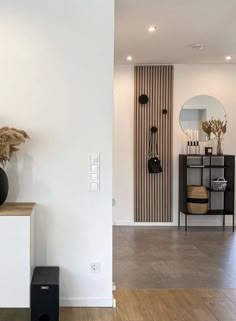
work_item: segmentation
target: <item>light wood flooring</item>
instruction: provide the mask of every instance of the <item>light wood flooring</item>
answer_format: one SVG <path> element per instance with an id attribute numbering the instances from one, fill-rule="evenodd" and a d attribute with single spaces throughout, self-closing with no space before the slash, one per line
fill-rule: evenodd
<path id="1" fill-rule="evenodd" d="M 169 289 L 127 290 L 123 289 L 116 291 L 115 296 L 117 300 L 117 309 L 107 308 L 61 308 L 60 313 L 60 321 L 236 321 L 236 290 L 230 289 Z M 0 310 L 0 321 L 30 321 L 28 311 L 24 310 Z"/>
<path id="2" fill-rule="evenodd" d="M 113 280 L 118 288 L 182 288 L 236 288 L 236 232 L 233 234 L 231 228 L 224 229 L 215 227 L 209 228 L 200 227 L 190 228 L 187 233 L 174 227 L 170 228 L 158 227 L 114 227 L 114 252 L 113 259 L 114 263 Z"/>

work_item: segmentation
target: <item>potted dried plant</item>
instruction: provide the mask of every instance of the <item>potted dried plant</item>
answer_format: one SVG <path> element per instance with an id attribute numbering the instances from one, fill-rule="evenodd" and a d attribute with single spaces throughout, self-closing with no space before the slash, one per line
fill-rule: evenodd
<path id="1" fill-rule="evenodd" d="M 223 137 L 226 132 L 227 126 L 227 121 L 225 118 L 223 121 L 219 119 L 215 119 L 211 118 L 211 120 L 207 121 L 202 121 L 202 128 L 204 132 L 205 132 L 207 136 L 207 140 L 210 140 L 211 138 L 211 134 L 212 134 L 216 137 L 217 143 L 217 155 L 223 155 L 222 148 L 222 141 Z"/>
<path id="2" fill-rule="evenodd" d="M 0 205 L 2 205 L 5 201 L 7 197 L 9 188 L 7 175 L 6 174 L 4 170 L 5 167 L 7 162 L 10 161 L 11 157 L 14 152 L 18 151 L 18 146 L 22 143 L 24 143 L 26 139 L 29 139 L 29 137 L 25 131 L 7 127 L 2 127 L 0 130 L 0 183 Z"/>
<path id="3" fill-rule="evenodd" d="M 226 132 L 227 126 L 227 121 L 225 118 L 222 122 L 222 120 L 213 120 L 212 127 L 212 132 L 215 136 L 217 140 L 217 155 L 223 155 L 222 148 L 222 144 L 221 144 L 223 137 Z"/>

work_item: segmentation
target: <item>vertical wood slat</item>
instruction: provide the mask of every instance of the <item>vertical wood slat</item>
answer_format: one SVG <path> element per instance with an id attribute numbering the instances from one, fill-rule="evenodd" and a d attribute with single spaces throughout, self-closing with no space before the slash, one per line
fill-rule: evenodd
<path id="1" fill-rule="evenodd" d="M 134 197 L 135 201 L 135 222 L 172 222 L 172 216 L 172 120 L 173 98 L 173 66 L 135 66 L 135 113 L 134 117 L 135 129 L 134 150 L 135 172 L 135 193 Z M 164 172 L 160 174 L 149 174 L 147 165 L 148 157 L 148 148 L 150 129 L 153 125 L 158 127 L 158 149 L 162 167 Z M 144 106 L 140 105 L 138 99 L 141 94 L 147 94 L 149 98 L 148 104 Z M 167 116 L 162 114 L 163 108 L 168 110 Z"/>

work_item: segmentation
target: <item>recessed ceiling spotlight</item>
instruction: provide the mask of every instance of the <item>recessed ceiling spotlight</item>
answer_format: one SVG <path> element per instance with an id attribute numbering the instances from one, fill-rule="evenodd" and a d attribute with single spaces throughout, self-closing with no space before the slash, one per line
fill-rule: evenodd
<path id="1" fill-rule="evenodd" d="M 228 61 L 230 61 L 232 58 L 232 56 L 229 55 L 224 58 Z"/>
<path id="2" fill-rule="evenodd" d="M 151 25 L 150 27 L 149 25 L 148 32 L 152 33 L 156 31 L 157 30 L 157 26 L 153 25 Z"/>
<path id="3" fill-rule="evenodd" d="M 132 61 L 133 59 L 133 57 L 129 55 L 130 56 L 127 56 L 126 60 L 128 61 Z"/>
<path id="4" fill-rule="evenodd" d="M 195 43 L 191 45 L 192 49 L 200 50 L 204 50 L 205 49 L 205 45 L 201 43 Z"/>

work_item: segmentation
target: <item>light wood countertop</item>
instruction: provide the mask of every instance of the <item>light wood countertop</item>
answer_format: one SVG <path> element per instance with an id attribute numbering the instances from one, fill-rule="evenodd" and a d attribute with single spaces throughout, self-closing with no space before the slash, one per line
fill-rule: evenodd
<path id="1" fill-rule="evenodd" d="M 1 206 L 0 207 L 0 216 L 30 216 L 32 213 L 35 203 L 18 203 L 8 202 L 10 203 L 6 203 Z"/>

